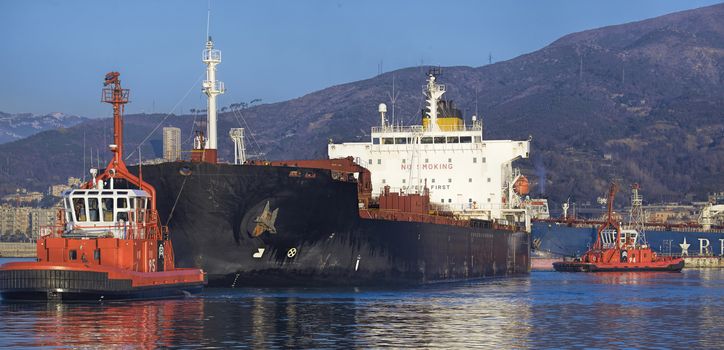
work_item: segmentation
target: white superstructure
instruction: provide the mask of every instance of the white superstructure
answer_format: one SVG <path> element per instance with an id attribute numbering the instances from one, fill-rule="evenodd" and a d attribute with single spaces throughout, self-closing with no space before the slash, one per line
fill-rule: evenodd
<path id="1" fill-rule="evenodd" d="M 514 184 L 522 177 L 512 166 L 513 160 L 529 157 L 530 141 L 494 140 L 483 140 L 483 125 L 473 116 L 472 125 L 465 125 L 459 111 L 452 106 L 452 102 L 440 99 L 445 92 L 445 87 L 435 82 L 438 72 L 430 71 L 425 89 L 427 106 L 422 126 L 390 126 L 385 119 L 386 106 L 382 103 L 379 110 L 382 124 L 378 127 L 373 127 L 370 142 L 356 142 L 327 145 L 329 158 L 354 157 L 356 162 L 370 170 L 373 189 L 373 197 L 378 196 L 385 186 L 407 193 L 421 193 L 425 185 L 429 190 L 431 203 L 443 210 L 451 211 L 460 216 L 507 222 L 529 222 L 524 209 L 520 207 L 521 200 L 514 192 Z"/>

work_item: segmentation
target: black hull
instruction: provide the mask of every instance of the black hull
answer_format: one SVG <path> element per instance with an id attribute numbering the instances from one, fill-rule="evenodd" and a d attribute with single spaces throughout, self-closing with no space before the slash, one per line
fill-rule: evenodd
<path id="1" fill-rule="evenodd" d="M 60 270 L 6 270 L 0 272 L 0 297 L 7 301 L 60 301 L 95 302 L 100 301 L 121 300 L 156 299 L 178 298 L 200 293 L 203 288 L 203 284 L 183 284 L 161 285 L 142 287 L 133 287 L 130 280 L 109 279 L 107 273 L 82 271 Z"/>
<path id="2" fill-rule="evenodd" d="M 563 272 L 680 272 L 684 266 L 684 262 L 682 261 L 678 263 L 659 267 L 636 266 L 628 267 L 612 267 L 600 266 L 591 263 L 573 262 L 557 262 L 553 263 L 553 267 L 556 271 Z"/>
<path id="3" fill-rule="evenodd" d="M 359 215 L 356 183 L 333 181 L 329 170 L 282 167 L 217 164 L 166 163 L 143 167 L 143 178 L 156 188 L 158 195 L 158 210 L 163 223 L 168 222 L 178 267 L 202 267 L 209 277 L 209 286 L 231 287 L 273 285 L 404 285 L 524 274 L 530 271 L 530 235 L 524 232 L 513 232 L 482 225 L 466 227 L 414 222 L 362 219 Z M 257 219 L 263 212 L 270 214 L 278 209 L 272 230 L 265 229 L 259 234 Z M 290 176 L 291 170 L 299 170 L 298 176 Z"/>

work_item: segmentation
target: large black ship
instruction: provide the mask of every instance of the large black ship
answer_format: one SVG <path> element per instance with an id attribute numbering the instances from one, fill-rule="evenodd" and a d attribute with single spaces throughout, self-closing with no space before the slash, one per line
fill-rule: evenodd
<path id="1" fill-rule="evenodd" d="M 209 37 L 202 59 L 207 66 L 207 80 L 202 83 L 208 98 L 207 133 L 197 132 L 190 162 L 175 162 L 143 166 L 143 178 L 158 189 L 158 210 L 161 220 L 170 227 L 179 267 L 203 267 L 211 286 L 304 285 L 377 285 L 429 283 L 529 273 L 530 267 L 530 238 L 525 211 L 512 200 L 527 192 L 527 180 L 511 168 L 513 159 L 528 156 L 529 141 L 483 140 L 481 123 L 473 117 L 471 126 L 466 126 L 459 110 L 449 101 L 440 99 L 446 88 L 436 83 L 437 70 L 429 72 L 426 90 L 428 105 L 422 116 L 423 126 L 404 127 L 388 125 L 385 118 L 386 106 L 380 104 L 381 126 L 373 129 L 371 143 L 329 145 L 330 159 L 280 162 L 244 161 L 242 130 L 232 129 L 230 136 L 236 140 L 235 164 L 219 164 L 216 158 L 216 96 L 224 92 L 223 84 L 215 80 L 215 70 L 222 57 Z M 446 185 L 435 185 L 435 176 L 448 177 Z"/>
<path id="2" fill-rule="evenodd" d="M 514 227 L 503 227 L 484 220 L 458 220 L 410 213 L 407 218 L 398 211 L 375 209 L 359 210 L 358 181 L 340 180 L 333 170 L 273 165 L 239 165 L 178 162 L 143 167 L 143 178 L 158 189 L 158 211 L 162 220 L 167 220 L 175 250 L 177 265 L 183 267 L 201 267 L 207 272 L 211 286 L 304 285 L 359 285 L 414 284 L 522 274 L 529 272 L 529 234 Z M 393 213 L 384 218 L 384 212 Z"/>

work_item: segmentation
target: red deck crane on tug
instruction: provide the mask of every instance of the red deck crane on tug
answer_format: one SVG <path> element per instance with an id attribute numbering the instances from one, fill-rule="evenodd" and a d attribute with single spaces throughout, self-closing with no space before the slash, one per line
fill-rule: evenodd
<path id="1" fill-rule="evenodd" d="M 200 292 L 206 280 L 201 269 L 175 267 L 173 250 L 167 227 L 161 226 L 156 209 L 156 191 L 151 185 L 129 172 L 123 159 L 123 106 L 129 102 L 129 90 L 122 88 L 118 72 L 110 72 L 105 77 L 102 101 L 114 105 L 114 143 L 109 146 L 114 155 L 103 172 L 96 176 L 96 169 L 91 169 L 92 179 L 80 188 L 64 191 L 59 225 L 45 228 L 37 242 L 37 261 L 8 263 L 0 267 L 0 294 L 3 299 L 18 300 L 92 301 L 178 297 Z"/>
<path id="2" fill-rule="evenodd" d="M 607 220 L 598 228 L 596 240 L 592 248 L 580 257 L 572 261 L 554 262 L 553 266 L 556 271 L 571 272 L 603 272 L 626 271 L 680 271 L 684 266 L 684 261 L 682 257 L 659 256 L 647 245 L 641 244 L 637 238 L 639 233 L 634 230 L 622 230 L 620 225 L 614 217 L 612 208 L 617 188 L 616 184 L 612 183 L 609 190 L 607 205 Z"/>

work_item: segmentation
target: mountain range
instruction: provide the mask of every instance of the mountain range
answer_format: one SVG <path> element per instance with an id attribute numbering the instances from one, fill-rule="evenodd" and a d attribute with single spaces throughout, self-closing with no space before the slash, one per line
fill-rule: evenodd
<path id="1" fill-rule="evenodd" d="M 533 139 L 531 158 L 515 162 L 533 182 L 533 189 L 557 204 L 570 198 L 580 203 L 591 202 L 605 193 L 612 178 L 624 185 L 639 182 L 647 201 L 680 201 L 704 199 L 708 192 L 724 191 L 724 23 L 724 3 L 636 22 L 584 31 L 565 36 L 537 51 L 506 61 L 478 67 L 442 67 L 443 75 L 438 79 L 447 85 L 447 95 L 469 116 L 477 112 L 484 122 L 484 139 Z M 232 142 L 226 135 L 230 127 L 247 127 L 247 151 L 265 159 L 325 158 L 327 142 L 368 141 L 370 128 L 378 123 L 377 105 L 384 101 L 391 110 L 390 97 L 394 80 L 396 98 L 395 117 L 397 123 L 419 124 L 423 99 L 421 91 L 427 67 L 412 67 L 385 73 L 369 79 L 334 86 L 291 100 L 220 113 L 219 123 L 219 155 L 227 160 L 233 157 Z M 0 193 L 12 192 L 17 187 L 41 189 L 51 183 L 64 182 L 68 176 L 79 176 L 90 164 L 83 164 L 83 139 L 87 156 L 89 149 L 99 149 L 103 160 L 110 158 L 104 150 L 112 135 L 110 119 L 92 119 L 71 127 L 45 131 L 17 141 L 0 145 Z M 205 118 L 200 115 L 143 115 L 126 115 L 126 151 L 131 152 L 155 127 L 173 125 L 181 128 L 185 147 L 189 149 L 194 122 Z M 161 153 L 161 135 L 159 127 L 140 148 L 143 158 L 159 157 Z"/>
<path id="2" fill-rule="evenodd" d="M 35 134 L 42 131 L 59 128 L 67 128 L 81 123 L 89 119 L 73 115 L 69 115 L 59 112 L 40 115 L 36 115 L 29 113 L 10 114 L 0 111 L 0 144 L 19 140 Z"/>

